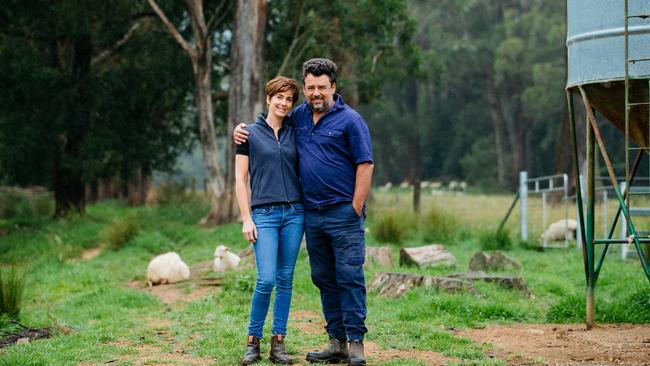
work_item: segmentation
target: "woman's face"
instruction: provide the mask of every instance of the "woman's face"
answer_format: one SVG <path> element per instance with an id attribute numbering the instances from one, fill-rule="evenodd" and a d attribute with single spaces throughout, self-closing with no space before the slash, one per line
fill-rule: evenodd
<path id="1" fill-rule="evenodd" d="M 269 110 L 269 116 L 273 116 L 277 117 L 281 119 L 287 115 L 291 109 L 293 104 L 293 95 L 292 91 L 288 90 L 288 91 L 279 92 L 271 96 L 267 96 L 267 102 Z"/>

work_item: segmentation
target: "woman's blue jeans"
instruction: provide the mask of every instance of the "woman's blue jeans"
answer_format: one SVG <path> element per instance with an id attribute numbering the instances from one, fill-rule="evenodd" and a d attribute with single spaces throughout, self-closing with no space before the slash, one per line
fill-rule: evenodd
<path id="1" fill-rule="evenodd" d="M 275 286 L 276 292 L 273 313 L 272 335 L 281 334 L 286 336 L 286 329 L 291 302 L 294 270 L 304 231 L 304 210 L 302 204 L 298 203 L 288 204 L 269 205 L 253 208 L 252 217 L 257 229 L 257 240 L 253 245 L 257 268 L 257 281 L 252 300 L 252 305 L 248 330 L 248 335 L 262 338 L 265 319 L 269 309 L 271 294 Z"/>

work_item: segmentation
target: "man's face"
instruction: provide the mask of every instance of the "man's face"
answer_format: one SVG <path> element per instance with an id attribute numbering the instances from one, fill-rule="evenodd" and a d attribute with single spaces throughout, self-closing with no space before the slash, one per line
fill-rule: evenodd
<path id="1" fill-rule="evenodd" d="M 307 101 L 313 110 L 318 113 L 321 113 L 327 110 L 333 103 L 333 96 L 336 90 L 336 84 L 330 82 L 328 75 L 315 76 L 311 74 L 307 74 L 304 81 L 303 91 Z"/>

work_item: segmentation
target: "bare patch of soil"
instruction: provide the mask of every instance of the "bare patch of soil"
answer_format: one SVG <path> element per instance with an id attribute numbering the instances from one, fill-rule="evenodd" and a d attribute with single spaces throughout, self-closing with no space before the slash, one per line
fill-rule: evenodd
<path id="1" fill-rule="evenodd" d="M 519 324 L 506 326 L 490 326 L 483 329 L 470 329 L 457 332 L 456 335 L 468 338 L 478 343 L 490 343 L 496 348 L 495 356 L 505 360 L 511 365 L 582 365 L 586 364 L 597 365 L 650 365 L 650 325 L 616 324 L 599 325 L 588 332 L 582 324 L 563 325 L 543 324 Z"/>
<path id="2" fill-rule="evenodd" d="M 210 286 L 202 287 L 191 283 L 189 285 L 181 283 L 177 284 L 171 284 L 159 285 L 151 287 L 147 287 L 142 281 L 132 281 L 127 284 L 127 287 L 137 289 L 151 294 L 159 298 L 162 302 L 166 304 L 184 303 L 197 300 L 217 291 L 216 287 Z"/>
<path id="3" fill-rule="evenodd" d="M 445 356 L 439 353 L 430 351 L 414 350 L 385 349 L 373 342 L 364 341 L 365 354 L 371 365 L 374 362 L 405 359 L 415 359 L 423 362 L 429 365 L 444 365 L 452 359 Z M 325 322 L 322 314 L 316 312 L 300 310 L 290 312 L 290 324 L 306 335 L 321 334 L 325 337 L 325 329 L 324 331 Z M 316 350 L 323 345 L 318 344 L 312 349 L 302 349 L 303 355 L 309 352 Z"/>
<path id="4" fill-rule="evenodd" d="M 122 355 L 115 359 L 106 361 L 105 364 L 116 364 L 120 362 L 127 361 L 133 362 L 134 365 L 196 365 L 198 366 L 214 364 L 215 360 L 210 358 L 194 356 L 184 353 L 186 352 L 181 345 L 176 345 L 170 352 L 164 351 L 161 347 L 150 344 L 133 344 L 123 341 L 116 341 L 108 344 L 121 348 L 134 348 L 138 355 Z"/>
<path id="5" fill-rule="evenodd" d="M 310 311 L 299 310 L 297 311 L 292 311 L 290 314 L 290 318 L 291 320 L 289 324 L 294 327 L 299 329 L 302 332 L 306 334 L 325 334 L 324 325 L 325 327 L 325 322 L 322 314 L 316 312 Z"/>
<path id="6" fill-rule="evenodd" d="M 87 249 L 82 252 L 81 257 L 82 260 L 90 260 L 95 258 L 101 254 L 102 253 L 102 249 L 101 247 L 97 247 L 95 248 Z"/>
<path id="7" fill-rule="evenodd" d="M 397 360 L 414 359 L 423 362 L 428 365 L 446 365 L 454 359 L 432 351 L 426 351 L 414 349 L 410 350 L 392 349 L 384 349 L 373 342 L 365 341 L 364 343 L 365 353 L 368 360 L 372 365 L 372 361 L 384 361 Z"/>

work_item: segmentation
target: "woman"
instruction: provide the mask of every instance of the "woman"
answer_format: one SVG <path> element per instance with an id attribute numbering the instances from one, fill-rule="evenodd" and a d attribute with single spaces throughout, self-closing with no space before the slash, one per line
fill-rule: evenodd
<path id="1" fill-rule="evenodd" d="M 240 364 L 248 365 L 260 360 L 260 342 L 273 288 L 276 288 L 273 318 L 270 361 L 289 365 L 294 362 L 286 353 L 284 341 L 292 293 L 293 273 L 304 230 L 304 213 L 301 201 L 301 190 L 298 177 L 298 162 L 293 127 L 287 116 L 298 96 L 298 88 L 295 80 L 279 76 L 269 81 L 265 87 L 268 115 L 260 114 L 255 123 L 248 125 L 249 137 L 247 143 L 236 146 L 236 193 L 243 223 L 242 234 L 253 244 L 258 276 L 253 296 L 248 331 L 247 349 Z M 248 184 L 250 174 L 251 200 L 249 203 Z"/>

